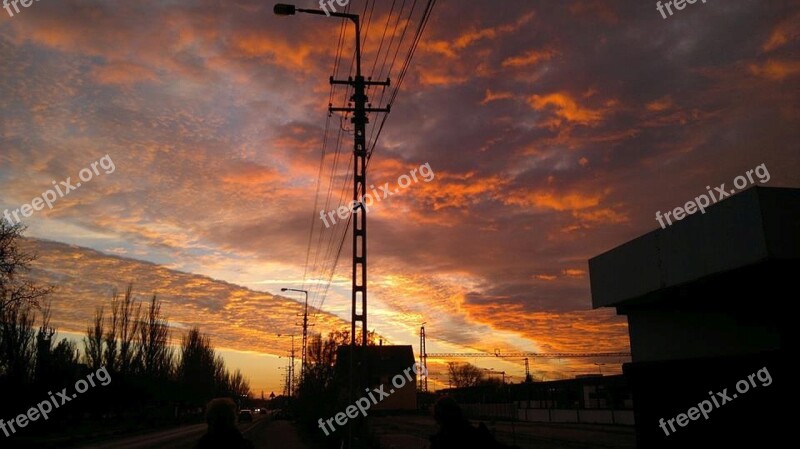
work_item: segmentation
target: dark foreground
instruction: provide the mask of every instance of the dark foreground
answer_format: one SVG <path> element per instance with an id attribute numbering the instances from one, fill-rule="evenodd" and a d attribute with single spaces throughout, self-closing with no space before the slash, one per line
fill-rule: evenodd
<path id="1" fill-rule="evenodd" d="M 498 441 L 525 449 L 631 449 L 635 448 L 635 439 L 633 427 L 578 424 L 525 423 L 517 422 L 486 422 Z M 427 449 L 429 445 L 428 437 L 437 431 L 434 421 L 427 417 L 407 416 L 405 417 L 395 417 L 375 418 L 371 420 L 372 431 L 381 443 L 381 449 Z"/>
<path id="2" fill-rule="evenodd" d="M 192 449 L 206 430 L 205 423 L 133 437 L 129 437 L 111 441 L 105 441 L 83 446 L 79 449 Z M 256 416 L 254 422 L 238 424 L 239 430 L 258 448 L 305 449 L 312 449 L 311 447 L 303 444 L 291 421 L 279 420 L 271 420 L 262 416 Z"/>
<path id="3" fill-rule="evenodd" d="M 635 445 L 633 427 L 593 425 L 496 422 L 486 422 L 499 441 L 526 449 L 610 449 L 633 449 Z M 370 418 L 370 424 L 373 435 L 380 443 L 381 449 L 427 449 L 429 445 L 428 437 L 437 431 L 432 418 L 420 416 Z M 85 445 L 80 449 L 191 449 L 206 430 L 204 423 L 160 432 Z M 318 449 L 299 436 L 294 424 L 284 420 L 274 421 L 258 415 L 254 422 L 239 425 L 240 431 L 259 449 Z"/>

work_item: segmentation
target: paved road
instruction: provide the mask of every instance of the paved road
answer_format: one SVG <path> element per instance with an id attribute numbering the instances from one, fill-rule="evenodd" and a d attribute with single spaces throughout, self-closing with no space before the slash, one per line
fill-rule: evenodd
<path id="1" fill-rule="evenodd" d="M 79 449 L 192 449 L 206 430 L 206 424 L 199 424 L 149 434 L 92 444 Z M 238 426 L 245 437 L 254 443 L 256 449 L 310 449 L 301 442 L 291 422 L 283 420 L 273 421 L 263 416 L 256 416 L 256 420 L 251 423 L 245 423 Z"/>

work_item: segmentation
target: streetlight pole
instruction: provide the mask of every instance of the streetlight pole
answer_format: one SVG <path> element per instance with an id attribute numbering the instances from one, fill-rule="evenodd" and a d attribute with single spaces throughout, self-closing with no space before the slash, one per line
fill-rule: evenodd
<path id="1" fill-rule="evenodd" d="M 301 292 L 305 294 L 304 307 L 302 330 L 301 366 L 301 374 L 300 378 L 302 382 L 303 377 L 304 378 L 306 366 L 307 348 L 307 340 L 308 318 L 308 291 L 306 290 L 287 288 L 281 288 L 281 292 L 292 291 L 297 292 Z"/>
<path id="2" fill-rule="evenodd" d="M 356 75 L 354 79 L 350 77 L 346 80 L 335 80 L 330 76 L 330 84 L 335 85 L 348 85 L 353 87 L 354 93 L 351 99 L 354 107 L 337 107 L 329 106 L 329 112 L 352 112 L 354 128 L 353 201 L 352 217 L 353 223 L 351 318 L 351 346 L 356 346 L 356 323 L 361 322 L 361 345 L 366 347 L 368 334 L 367 315 L 367 246 L 366 211 L 362 201 L 367 193 L 366 182 L 366 164 L 368 156 L 366 145 L 366 124 L 368 123 L 367 112 L 390 112 L 390 107 L 382 108 L 368 107 L 367 86 L 390 86 L 390 80 L 380 81 L 365 80 L 362 73 L 361 60 L 360 24 L 359 15 L 298 8 L 288 4 L 275 4 L 274 11 L 276 15 L 287 16 L 302 13 L 346 18 L 354 23 L 355 29 Z M 360 313 L 358 307 L 360 302 Z"/>

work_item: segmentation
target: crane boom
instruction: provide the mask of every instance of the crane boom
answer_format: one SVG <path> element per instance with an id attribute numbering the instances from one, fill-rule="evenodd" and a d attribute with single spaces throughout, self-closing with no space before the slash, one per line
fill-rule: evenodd
<path id="1" fill-rule="evenodd" d="M 503 353 L 497 352 L 493 353 L 481 352 L 476 353 L 430 353 L 424 354 L 429 358 L 470 358 L 477 357 L 520 358 L 528 357 L 551 358 L 594 358 L 617 357 L 629 357 L 632 355 L 628 352 L 586 353 L 547 353 L 525 352 L 519 352 Z"/>

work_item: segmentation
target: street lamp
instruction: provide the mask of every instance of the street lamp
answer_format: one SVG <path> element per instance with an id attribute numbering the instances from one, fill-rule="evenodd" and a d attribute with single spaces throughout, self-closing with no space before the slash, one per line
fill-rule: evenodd
<path id="1" fill-rule="evenodd" d="M 332 12 L 327 12 L 316 9 L 308 9 L 298 8 L 294 5 L 288 4 L 276 4 L 273 10 L 275 15 L 282 16 L 289 16 L 294 15 L 299 12 L 302 13 L 327 16 L 347 18 L 353 21 L 356 29 L 356 51 L 357 67 L 356 76 L 361 77 L 361 59 L 360 36 L 360 26 L 359 15 L 355 14 Z"/>
<path id="2" fill-rule="evenodd" d="M 301 382 L 304 377 L 306 366 L 307 342 L 308 316 L 308 291 L 299 289 L 287 288 L 281 288 L 281 292 L 291 291 L 305 293 L 303 320 L 302 346 L 301 353 Z"/>
<path id="3" fill-rule="evenodd" d="M 274 13 L 277 15 L 282 16 L 295 15 L 296 11 L 296 7 L 294 5 L 282 4 L 276 4 L 274 7 Z"/>

